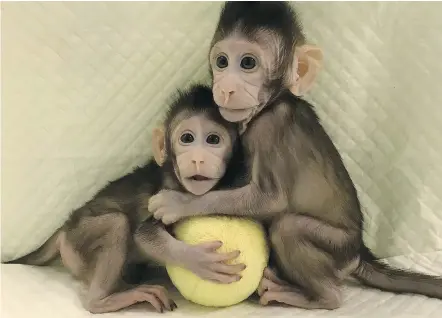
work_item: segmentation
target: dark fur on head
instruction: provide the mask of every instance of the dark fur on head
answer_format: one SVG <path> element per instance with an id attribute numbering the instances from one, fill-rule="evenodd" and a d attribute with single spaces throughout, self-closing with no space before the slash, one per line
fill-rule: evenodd
<path id="1" fill-rule="evenodd" d="M 213 99 L 212 91 L 210 87 L 202 84 L 196 84 L 185 90 L 178 90 L 166 114 L 165 123 L 165 128 L 170 128 L 172 124 L 172 121 L 178 117 L 180 113 L 185 113 L 184 118 L 197 114 L 204 114 L 209 119 L 221 124 L 230 130 L 234 131 L 237 127 L 236 124 L 227 121 L 219 114 L 218 107 Z M 170 136 L 167 135 L 171 131 L 167 131 L 166 134 L 166 140 L 170 141 Z"/>
<path id="2" fill-rule="evenodd" d="M 217 42 L 230 35 L 235 31 L 239 31 L 253 40 L 257 30 L 270 30 L 275 32 L 285 40 L 284 45 L 289 48 L 296 44 L 302 44 L 305 40 L 301 25 L 297 17 L 296 13 L 292 8 L 289 3 L 282 1 L 227 1 L 221 12 L 217 28 L 212 43 Z"/>

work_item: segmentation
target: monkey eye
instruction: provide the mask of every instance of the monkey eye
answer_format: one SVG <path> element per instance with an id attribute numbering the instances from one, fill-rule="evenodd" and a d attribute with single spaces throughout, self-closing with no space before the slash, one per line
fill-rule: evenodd
<path id="1" fill-rule="evenodd" d="M 250 56 L 246 56 L 244 57 L 243 57 L 240 64 L 241 68 L 245 69 L 246 70 L 251 70 L 255 68 L 257 63 L 255 58 Z"/>
<path id="2" fill-rule="evenodd" d="M 226 68 L 228 65 L 228 60 L 226 56 L 225 55 L 221 55 L 217 57 L 216 62 L 216 66 L 221 69 Z"/>
<path id="3" fill-rule="evenodd" d="M 185 133 L 181 135 L 180 140 L 182 143 L 187 144 L 192 143 L 194 140 L 194 138 L 192 134 L 188 133 Z"/>
<path id="4" fill-rule="evenodd" d="M 218 135 L 214 134 L 209 134 L 211 135 L 207 136 L 206 141 L 209 144 L 216 145 L 220 143 L 220 137 Z"/>

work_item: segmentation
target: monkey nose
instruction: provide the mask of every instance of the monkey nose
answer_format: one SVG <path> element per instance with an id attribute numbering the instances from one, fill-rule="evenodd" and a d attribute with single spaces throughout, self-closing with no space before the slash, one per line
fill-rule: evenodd
<path id="1" fill-rule="evenodd" d="M 232 94 L 233 96 L 234 90 L 228 89 L 226 90 L 222 90 L 222 92 L 224 95 L 224 104 L 225 106 L 228 102 L 231 96 Z"/>
<path id="2" fill-rule="evenodd" d="M 202 164 L 205 162 L 202 160 L 192 160 L 192 163 L 195 164 Z"/>
<path id="3" fill-rule="evenodd" d="M 192 160 L 192 162 L 195 166 L 196 168 L 196 172 L 199 173 L 200 171 L 201 166 L 205 163 L 204 162 L 203 160 Z"/>

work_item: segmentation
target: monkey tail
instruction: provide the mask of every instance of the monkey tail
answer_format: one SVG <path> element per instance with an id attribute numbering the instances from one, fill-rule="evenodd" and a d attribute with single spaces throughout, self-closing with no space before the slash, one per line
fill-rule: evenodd
<path id="1" fill-rule="evenodd" d="M 15 264 L 24 264 L 42 266 L 40 265 L 45 265 L 54 259 L 59 255 L 59 239 L 62 232 L 62 228 L 60 228 L 40 247 L 36 250 L 20 258 L 8 263 Z"/>
<path id="2" fill-rule="evenodd" d="M 355 277 L 365 285 L 387 291 L 398 293 L 406 293 L 419 294 L 435 298 L 442 299 L 442 278 L 434 276 L 409 271 L 392 267 L 378 260 L 367 247 L 364 246 L 360 264 L 353 274 Z"/>

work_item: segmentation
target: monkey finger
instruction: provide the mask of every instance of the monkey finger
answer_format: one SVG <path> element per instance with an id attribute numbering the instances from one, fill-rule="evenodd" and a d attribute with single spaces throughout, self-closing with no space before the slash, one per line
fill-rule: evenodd
<path id="1" fill-rule="evenodd" d="M 207 242 L 196 245 L 196 246 L 209 251 L 215 251 L 220 248 L 223 244 L 221 241 L 213 241 L 211 242 Z"/>
<path id="2" fill-rule="evenodd" d="M 237 275 L 227 275 L 216 272 L 206 272 L 205 276 L 207 280 L 218 283 L 225 284 L 229 284 L 240 280 L 241 278 L 241 276 Z"/>
<path id="3" fill-rule="evenodd" d="M 162 223 L 165 225 L 169 225 L 175 223 L 179 220 L 179 217 L 176 215 L 163 215 L 162 219 Z"/>
<path id="4" fill-rule="evenodd" d="M 158 213 L 154 213 L 153 215 L 154 219 L 161 221 L 162 219 L 162 215 Z"/>
<path id="5" fill-rule="evenodd" d="M 246 265 L 245 264 L 241 264 L 229 265 L 222 263 L 216 263 L 211 265 L 210 264 L 210 268 L 215 271 L 219 273 L 226 274 L 236 274 L 239 272 L 243 271 L 246 267 Z"/>
<path id="6" fill-rule="evenodd" d="M 162 202 L 160 194 L 158 194 L 151 197 L 148 202 L 148 210 L 153 212 L 157 210 L 162 204 Z"/>
<path id="7" fill-rule="evenodd" d="M 153 212 L 153 217 L 158 220 L 162 220 L 162 217 L 163 219 L 165 213 L 165 209 L 163 208 L 159 208 L 159 209 Z"/>
<path id="8" fill-rule="evenodd" d="M 235 251 L 227 253 L 217 253 L 213 255 L 212 260 L 212 261 L 217 262 L 223 262 L 230 261 L 236 258 L 240 255 L 240 251 L 238 250 Z"/>

